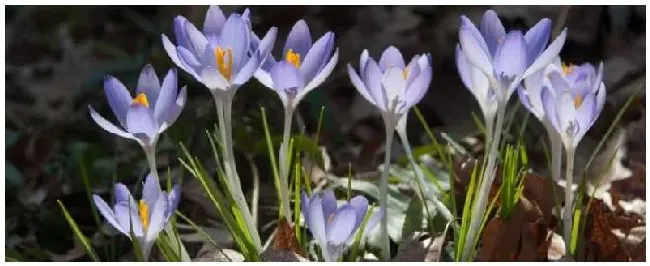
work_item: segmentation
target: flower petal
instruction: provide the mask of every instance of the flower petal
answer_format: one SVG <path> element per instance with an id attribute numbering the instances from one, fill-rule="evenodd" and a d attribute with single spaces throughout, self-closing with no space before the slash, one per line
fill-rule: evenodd
<path id="1" fill-rule="evenodd" d="M 260 58 L 263 58 L 262 63 L 266 64 L 268 70 L 273 63 L 275 63 L 275 59 L 273 57 L 270 52 L 272 51 L 277 35 L 277 27 L 271 27 L 263 38 L 259 43 L 258 49 L 260 53 Z"/>
<path id="2" fill-rule="evenodd" d="M 347 67 L 348 74 L 353 85 L 359 93 L 364 98 L 369 102 L 374 105 L 376 105 L 376 104 L 373 98 L 369 93 L 368 89 L 365 86 L 365 85 L 356 72 L 349 63 Z"/>
<path id="3" fill-rule="evenodd" d="M 208 42 L 205 36 L 195 27 L 193 23 L 186 21 L 184 24 L 186 33 L 189 41 L 188 46 L 185 47 L 196 57 L 201 56 L 203 53 L 206 46 Z"/>
<path id="4" fill-rule="evenodd" d="M 571 142 L 568 142 L 569 139 L 573 139 L 578 133 L 578 132 L 582 130 L 576 119 L 577 115 L 576 109 L 574 105 L 574 99 L 569 91 L 564 91 L 556 96 L 555 105 L 557 113 L 558 124 L 561 130 L 560 133 L 563 137 L 563 140 L 568 148 Z"/>
<path id="5" fill-rule="evenodd" d="M 361 55 L 360 56 L 360 66 L 359 71 L 360 77 L 363 81 L 363 77 L 366 65 L 368 61 L 369 55 L 369 53 L 367 49 L 364 49 Z"/>
<path id="6" fill-rule="evenodd" d="M 190 49 L 191 46 L 189 38 L 186 31 L 186 23 L 191 23 L 184 17 L 179 15 L 174 18 L 174 30 L 176 42 L 178 46 L 181 46 Z"/>
<path id="7" fill-rule="evenodd" d="M 122 183 L 118 183 L 114 185 L 114 193 L 115 203 L 117 204 L 122 203 L 133 206 L 133 208 L 136 208 L 137 206 L 135 201 L 127 187 L 123 184 Z"/>
<path id="8" fill-rule="evenodd" d="M 301 193 L 301 212 L 305 219 L 305 221 L 307 221 L 307 217 L 309 217 L 309 212 L 310 200 L 305 191 L 303 190 Z"/>
<path id="9" fill-rule="evenodd" d="M 355 226 L 357 218 L 357 212 L 355 208 L 349 205 L 345 205 L 336 211 L 331 218 L 328 218 L 329 222 L 327 228 L 327 235 L 328 243 L 335 245 L 345 244 L 357 228 Z"/>
<path id="10" fill-rule="evenodd" d="M 207 11 L 204 22 L 203 31 L 205 35 L 211 34 L 212 35 L 219 35 L 224 24 L 226 20 L 225 16 L 221 9 L 216 5 L 211 5 Z"/>
<path id="11" fill-rule="evenodd" d="M 427 67 L 427 68 L 422 70 L 422 71 L 414 81 L 408 86 L 404 95 L 404 100 L 406 104 L 403 111 L 407 110 L 411 107 L 419 102 L 424 96 L 428 90 L 432 77 L 432 71 L 431 67 Z"/>
<path id="12" fill-rule="evenodd" d="M 141 237 L 144 235 L 142 222 L 140 218 L 139 214 L 135 206 L 130 208 L 127 203 L 123 202 L 117 203 L 114 207 L 114 211 L 118 222 L 122 228 L 128 232 L 131 232 L 131 227 L 133 234 L 137 237 Z"/>
<path id="13" fill-rule="evenodd" d="M 525 39 L 526 43 L 527 51 L 528 64 L 530 64 L 538 57 L 539 57 L 544 50 L 550 38 L 551 31 L 552 29 L 551 24 L 551 20 L 547 18 L 542 18 L 538 23 L 528 30 L 525 34 Z"/>
<path id="14" fill-rule="evenodd" d="M 355 227 L 359 227 L 365 216 L 368 209 L 368 200 L 364 197 L 360 195 L 358 196 L 353 197 L 355 198 L 350 199 L 349 205 L 353 207 L 356 211 L 356 218 Z"/>
<path id="15" fill-rule="evenodd" d="M 150 105 L 155 108 L 160 91 L 161 88 L 159 79 L 155 72 L 155 70 L 151 64 L 147 64 L 142 70 L 138 80 L 137 86 L 136 90 L 137 94 L 143 93 L 145 94 Z"/>
<path id="16" fill-rule="evenodd" d="M 327 190 L 322 193 L 322 198 L 321 196 L 322 202 L 323 214 L 326 219 L 330 219 L 331 217 L 329 216 L 333 215 L 337 208 L 337 202 L 333 191 L 331 190 Z"/>
<path id="17" fill-rule="evenodd" d="M 594 117 L 596 109 L 595 107 L 596 103 L 595 95 L 587 95 L 580 106 L 576 111 L 576 120 L 579 125 L 579 130 L 578 134 L 574 137 L 573 141 L 576 146 L 590 128 L 595 120 Z"/>
<path id="18" fill-rule="evenodd" d="M 370 217 L 365 226 L 363 235 L 366 235 L 379 223 L 385 214 L 385 208 L 381 207 L 378 211 L 376 211 L 372 217 Z"/>
<path id="19" fill-rule="evenodd" d="M 492 60 L 484 40 L 473 24 L 467 18 L 461 26 L 459 32 L 459 38 L 460 44 L 468 62 L 483 71 L 486 76 L 491 77 L 494 72 L 492 64 Z"/>
<path id="20" fill-rule="evenodd" d="M 166 213 L 168 209 L 167 205 L 168 203 L 168 199 L 164 193 L 160 193 L 158 197 L 153 205 L 148 205 L 151 209 L 150 211 L 149 224 L 146 235 L 146 242 L 151 242 L 155 240 L 160 232 L 164 229 L 166 221 Z"/>
<path id="21" fill-rule="evenodd" d="M 284 48 L 282 54 L 283 58 L 291 48 L 294 53 L 298 53 L 301 57 L 301 62 L 305 60 L 306 56 L 310 49 L 312 45 L 312 41 L 309 28 L 306 22 L 301 19 L 295 23 L 287 37 Z"/>
<path id="22" fill-rule="evenodd" d="M 297 90 L 302 88 L 303 84 L 302 76 L 297 68 L 290 63 L 284 60 L 276 63 L 271 70 L 270 74 L 273 81 L 274 89 L 279 92 L 285 93 L 290 93 L 289 91 L 293 90 L 293 93 L 297 93 Z M 295 94 L 290 96 L 291 98 L 295 98 Z"/>
<path id="23" fill-rule="evenodd" d="M 124 138 L 136 140 L 138 140 L 135 138 L 129 133 L 119 128 L 101 116 L 89 105 L 90 106 L 88 106 L 91 117 L 95 122 L 97 124 L 102 128 L 110 133 L 117 135 Z"/>
<path id="24" fill-rule="evenodd" d="M 177 97 L 177 71 L 174 67 L 168 71 L 168 72 L 163 81 L 154 110 L 154 115 L 158 124 L 161 125 L 166 122 L 169 116 L 169 112 Z"/>
<path id="25" fill-rule="evenodd" d="M 364 83 L 369 93 L 375 101 L 374 102 L 375 104 L 380 110 L 385 111 L 387 110 L 387 105 L 388 105 L 383 86 L 382 85 L 382 79 L 383 75 L 380 69 L 376 63 L 373 58 L 369 58 L 367 62 L 366 66 L 364 70 L 364 74 L 362 75 Z"/>
<path id="26" fill-rule="evenodd" d="M 160 127 L 159 132 L 160 133 L 162 133 L 165 129 L 173 124 L 177 119 L 179 117 L 182 110 L 186 102 L 187 96 L 187 90 L 185 86 L 181 89 L 181 90 L 177 97 L 175 102 L 174 103 L 170 108 L 170 109 L 167 114 L 167 118 L 166 119 Z"/>
<path id="27" fill-rule="evenodd" d="M 230 84 L 221 74 L 216 68 L 212 67 L 206 67 L 201 70 L 200 74 L 203 84 L 211 90 L 219 89 L 224 91 L 230 89 Z"/>
<path id="28" fill-rule="evenodd" d="M 310 202 L 308 212 L 307 223 L 310 231 L 321 247 L 327 245 L 327 237 L 326 224 L 325 217 L 323 213 L 322 200 L 318 197 L 313 197 Z"/>
<path id="29" fill-rule="evenodd" d="M 473 91 L 473 88 L 471 78 L 470 65 L 469 65 L 465 56 L 459 44 L 457 44 L 456 47 L 456 64 L 458 72 L 462 82 L 465 86 L 467 88 L 471 91 Z"/>
<path id="30" fill-rule="evenodd" d="M 500 41 L 505 37 L 506 33 L 504 28 L 500 20 L 495 11 L 491 10 L 487 10 L 484 14 L 480 26 L 480 31 L 486 43 L 490 53 L 493 57 L 495 55 Z"/>
<path id="31" fill-rule="evenodd" d="M 225 48 L 231 48 L 233 57 L 232 61 L 233 73 L 238 73 L 240 69 L 244 66 L 248 59 L 247 53 L 249 48 L 250 36 L 250 32 L 245 22 L 239 14 L 231 14 L 228 18 L 223 27 L 221 39 L 221 45 Z"/>
<path id="32" fill-rule="evenodd" d="M 402 69 L 406 66 L 402 55 L 400 51 L 395 47 L 391 45 L 386 49 L 385 49 L 380 58 L 379 62 L 379 66 L 381 70 L 385 72 L 390 68 L 395 67 Z"/>
<path id="33" fill-rule="evenodd" d="M 556 93 L 560 93 L 564 91 L 566 91 L 570 92 L 571 90 L 570 86 L 566 80 L 562 77 L 560 73 L 556 72 L 551 72 L 547 74 L 547 76 L 555 92 Z"/>
<path id="34" fill-rule="evenodd" d="M 554 59 L 558 56 L 566 40 L 567 29 L 565 28 L 547 48 L 544 52 L 542 52 L 538 58 L 529 66 L 521 78 L 524 78 L 534 73 L 543 69 L 547 66 L 552 63 Z"/>
<path id="35" fill-rule="evenodd" d="M 304 89 L 298 92 L 297 99 L 301 99 L 309 92 L 315 88 L 321 85 L 325 80 L 331 74 L 335 67 L 338 61 L 338 57 L 339 51 L 337 47 L 334 54 L 329 61 L 318 73 L 305 87 Z"/>
<path id="36" fill-rule="evenodd" d="M 300 69 L 306 83 L 310 83 L 312 79 L 322 71 L 326 64 L 331 61 L 330 59 L 334 48 L 335 36 L 333 32 L 328 32 L 315 42 L 305 57 L 301 64 Z"/>
<path id="37" fill-rule="evenodd" d="M 161 189 L 158 178 L 150 172 L 146 177 L 142 189 L 142 198 L 149 207 L 156 203 L 156 201 L 161 193 Z M 153 171 L 155 170 L 151 169 Z"/>
<path id="38" fill-rule="evenodd" d="M 153 112 L 149 108 L 139 104 L 133 104 L 129 109 L 127 116 L 126 127 L 129 132 L 142 141 L 147 144 L 151 144 L 150 142 L 156 139 L 158 132 L 159 128 L 154 117 Z"/>
<path id="39" fill-rule="evenodd" d="M 188 65 L 179 57 L 179 53 L 176 47 L 169 39 L 166 35 L 162 34 L 162 39 L 164 48 L 168 55 L 172 61 L 172 62 L 185 71 L 189 74 L 195 77 L 195 79 L 200 80 L 200 78 L 197 74 L 195 70 Z"/>
<path id="40" fill-rule="evenodd" d="M 525 40 L 521 32 L 517 31 L 512 31 L 506 35 L 505 40 L 498 47 L 494 60 L 494 66 L 496 74 L 502 74 L 508 77 L 515 77 L 521 75 L 526 70 L 527 64 L 527 53 Z"/>
<path id="41" fill-rule="evenodd" d="M 130 94 L 125 86 L 117 79 L 111 76 L 106 76 L 104 79 L 104 88 L 105 92 L 109 105 L 113 112 L 116 117 L 122 126 L 125 126 L 126 118 L 126 114 L 131 103 L 132 99 Z"/>
<path id="42" fill-rule="evenodd" d="M 387 69 L 382 78 L 381 82 L 386 94 L 388 106 L 391 106 L 395 100 L 404 101 L 405 92 L 407 83 L 403 76 L 402 69 L 397 67 L 392 67 Z"/>
<path id="43" fill-rule="evenodd" d="M 98 211 L 99 211 L 109 224 L 110 224 L 117 230 L 125 235 L 129 236 L 128 230 L 123 229 L 117 220 L 115 214 L 108 204 L 100 197 L 97 195 L 93 194 L 93 201 Z"/>
<path id="44" fill-rule="evenodd" d="M 167 197 L 168 197 L 168 202 L 167 209 L 165 215 L 167 220 L 172 216 L 174 212 L 178 207 L 181 197 L 181 189 L 180 185 L 176 184 L 178 185 L 174 185 L 172 189 L 169 193 Z"/>
<path id="45" fill-rule="evenodd" d="M 259 67 L 261 63 L 260 53 L 259 50 L 254 52 L 254 53 L 246 63 L 239 71 L 232 82 L 234 84 L 237 86 L 240 86 L 247 82 L 254 74 Z"/>
<path id="46" fill-rule="evenodd" d="M 546 86 L 542 88 L 542 100 L 544 108 L 545 116 L 551 123 L 556 132 L 559 133 L 562 131 L 558 122 L 558 113 L 555 107 L 555 98 L 553 93 L 550 88 Z"/>

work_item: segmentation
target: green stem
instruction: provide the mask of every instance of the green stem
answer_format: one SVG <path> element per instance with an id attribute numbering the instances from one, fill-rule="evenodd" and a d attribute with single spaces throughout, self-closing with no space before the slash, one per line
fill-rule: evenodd
<path id="1" fill-rule="evenodd" d="M 563 217 L 564 229 L 564 235 L 566 250 L 566 254 L 570 256 L 570 246 L 572 221 L 573 215 L 572 216 L 573 204 L 573 193 L 572 189 L 573 181 L 574 155 L 574 148 L 568 147 L 565 149 L 566 153 L 566 166 L 565 173 L 566 177 L 565 190 L 565 201 Z"/>
<path id="2" fill-rule="evenodd" d="M 290 152 L 289 150 L 292 120 L 293 114 L 293 108 L 289 107 L 285 109 L 284 121 L 283 136 L 282 142 L 279 153 L 280 165 L 280 183 L 281 187 L 279 193 L 280 191 L 281 205 L 281 212 L 286 220 L 290 225 L 292 219 L 290 209 L 290 202 L 288 192 L 289 192 L 288 181 L 290 158 Z"/>
<path id="3" fill-rule="evenodd" d="M 487 164 L 482 175 L 482 181 L 479 188 L 477 197 L 475 198 L 472 210 L 472 213 L 470 217 L 461 217 L 464 219 L 471 219 L 471 220 L 462 253 L 461 257 L 462 261 L 468 261 L 469 257 L 472 252 L 471 250 L 474 246 L 475 240 L 480 232 L 478 232 L 480 224 L 487 206 L 489 193 L 496 174 L 496 161 L 499 153 L 498 149 L 501 136 L 505 113 L 506 101 L 499 101 L 498 105 L 496 121 L 496 125 L 493 131 L 491 143 L 487 143 L 489 147 L 487 160 Z"/>
<path id="4" fill-rule="evenodd" d="M 385 146 L 385 151 L 384 166 L 380 186 L 380 205 L 385 209 L 386 213 L 382 218 L 380 226 L 382 255 L 385 261 L 390 261 L 390 241 L 388 233 L 388 182 L 390 166 L 391 153 L 392 145 L 396 123 L 395 118 L 390 114 L 386 114 L 384 117 L 386 139 Z"/>

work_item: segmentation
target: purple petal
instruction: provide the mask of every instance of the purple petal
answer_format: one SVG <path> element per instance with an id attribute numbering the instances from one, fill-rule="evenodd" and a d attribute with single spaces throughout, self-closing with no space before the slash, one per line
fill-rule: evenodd
<path id="1" fill-rule="evenodd" d="M 606 89 L 605 84 L 601 82 L 598 90 L 596 96 L 596 111 L 594 116 L 595 118 L 594 119 L 598 117 L 604 106 L 606 99 Z"/>
<path id="2" fill-rule="evenodd" d="M 362 234 L 366 235 L 370 232 L 371 232 L 374 227 L 379 223 L 385 214 L 385 208 L 382 207 L 377 211 L 375 213 L 367 222 L 364 229 L 364 233 Z"/>
<path id="3" fill-rule="evenodd" d="M 144 235 L 142 222 L 141 220 L 136 206 L 129 207 L 128 203 L 123 202 L 117 203 L 114 207 L 114 211 L 118 222 L 122 228 L 126 230 L 127 232 L 131 232 L 131 227 L 132 225 L 133 234 L 137 237 L 141 237 Z"/>
<path id="4" fill-rule="evenodd" d="M 162 39 L 164 48 L 168 55 L 172 61 L 172 62 L 185 71 L 189 74 L 195 77 L 195 79 L 200 80 L 200 79 L 195 70 L 182 60 L 179 56 L 179 52 L 175 45 L 172 43 L 166 35 L 162 34 Z"/>
<path id="5" fill-rule="evenodd" d="M 146 177 L 142 189 L 142 198 L 149 207 L 156 203 L 156 201 L 161 193 L 161 189 L 158 178 L 150 172 Z M 155 171 L 155 169 L 151 169 L 151 171 Z"/>
<path id="6" fill-rule="evenodd" d="M 359 227 L 365 216 L 368 209 L 368 200 L 364 197 L 360 195 L 350 199 L 349 205 L 353 207 L 356 211 L 356 218 L 355 227 Z"/>
<path id="7" fill-rule="evenodd" d="M 104 88 L 105 92 L 109 105 L 113 112 L 116 117 L 122 126 L 126 126 L 126 114 L 131 103 L 131 96 L 126 87 L 117 79 L 111 76 L 106 76 L 104 79 Z"/>
<path id="8" fill-rule="evenodd" d="M 564 91 L 571 91 L 570 85 L 567 82 L 561 75 L 560 73 L 553 71 L 555 72 L 550 72 L 547 76 L 551 84 L 551 85 L 556 93 L 560 93 Z"/>
<path id="9" fill-rule="evenodd" d="M 408 64 L 404 70 L 407 75 L 407 87 L 411 85 L 415 79 L 419 76 L 422 68 L 420 66 L 419 60 L 420 56 L 418 55 L 417 55 L 412 58 L 412 59 L 410 63 Z"/>
<path id="10" fill-rule="evenodd" d="M 203 29 L 203 33 L 206 35 L 210 34 L 211 35 L 220 35 L 223 26 L 226 20 L 224 14 L 220 8 L 215 5 L 209 7 L 206 13 Z"/>
<path id="11" fill-rule="evenodd" d="M 227 90 L 231 88 L 230 84 L 223 76 L 215 67 L 206 67 L 201 70 L 200 74 L 203 84 L 211 90 L 219 89 L 222 90 Z"/>
<path id="12" fill-rule="evenodd" d="M 174 212 L 178 207 L 181 197 L 181 188 L 179 184 L 173 186 L 172 190 L 169 192 L 168 197 L 168 203 L 166 213 L 165 215 L 167 220 L 172 216 Z"/>
<path id="13" fill-rule="evenodd" d="M 197 57 L 203 54 L 205 48 L 208 42 L 205 36 L 191 23 L 188 21 L 184 23 L 185 27 L 185 31 L 187 35 L 189 43 L 188 42 L 189 47 L 186 47 L 193 55 Z"/>
<path id="14" fill-rule="evenodd" d="M 551 20 L 547 18 L 544 18 L 537 23 L 525 33 L 525 38 L 527 49 L 527 53 L 528 63 L 530 64 L 538 57 L 539 57 L 544 50 L 550 38 L 551 30 Z"/>
<path id="15" fill-rule="evenodd" d="M 335 41 L 334 33 L 328 32 L 315 42 L 307 54 L 302 62 L 300 67 L 300 71 L 304 78 L 305 82 L 310 82 L 324 67 L 330 60 L 332 53 L 334 49 L 334 39 Z"/>
<path id="16" fill-rule="evenodd" d="M 186 102 L 187 94 L 187 90 L 185 86 L 181 89 L 181 90 L 176 99 L 176 100 L 168 112 L 168 116 L 164 122 L 161 126 L 159 133 L 162 133 L 165 129 L 173 124 L 177 119 L 179 117 L 182 110 Z"/>
<path id="17" fill-rule="evenodd" d="M 139 77 L 136 90 L 137 94 L 143 93 L 146 95 L 147 99 L 151 106 L 155 108 L 160 91 L 161 88 L 159 79 L 155 72 L 155 70 L 151 64 L 147 64 L 143 68 Z"/>
<path id="18" fill-rule="evenodd" d="M 176 69 L 172 68 L 168 72 L 163 80 L 162 87 L 158 96 L 154 110 L 154 115 L 158 124 L 161 125 L 168 120 L 169 112 L 177 97 L 177 73 Z"/>
<path id="19" fill-rule="evenodd" d="M 406 88 L 407 83 L 403 76 L 403 72 L 401 68 L 393 67 L 388 69 L 387 69 L 382 78 L 381 82 L 386 94 L 388 106 L 391 106 L 393 101 L 397 99 L 400 100 L 404 100 L 404 96 L 406 92 L 407 86 Z"/>
<path id="20" fill-rule="evenodd" d="M 225 50 L 228 48 L 232 49 L 233 61 L 232 60 L 233 69 L 233 73 L 238 73 L 239 69 L 241 69 L 248 59 L 247 53 L 250 45 L 250 32 L 245 22 L 239 14 L 231 14 L 225 23 L 222 31 L 221 44 Z"/>
<path id="21" fill-rule="evenodd" d="M 541 121 L 543 120 L 544 114 L 543 106 L 541 98 L 541 91 L 543 86 L 544 78 L 544 74 L 542 70 L 531 75 L 524 79 L 525 90 L 523 86 L 519 86 L 517 90 L 518 90 L 519 97 L 523 105 Z"/>
<path id="22" fill-rule="evenodd" d="M 115 214 L 108 204 L 100 197 L 97 195 L 93 194 L 93 201 L 98 211 L 99 211 L 109 224 L 110 224 L 116 229 L 122 233 L 128 236 L 129 236 L 128 230 L 123 229 L 117 220 Z"/>
<path id="23" fill-rule="evenodd" d="M 305 87 L 304 89 L 299 92 L 296 98 L 301 99 L 309 92 L 315 88 L 321 85 L 325 80 L 332 72 L 338 61 L 338 47 L 334 53 L 330 60 L 318 73 Z"/>
<path id="24" fill-rule="evenodd" d="M 297 94 L 297 90 L 302 88 L 304 83 L 303 82 L 302 77 L 298 69 L 290 63 L 284 60 L 276 63 L 271 70 L 270 74 L 273 81 L 273 86 L 276 91 L 285 91 L 287 92 L 292 90 Z M 291 96 L 295 98 L 295 94 Z"/>
<path id="25" fill-rule="evenodd" d="M 308 218 L 306 217 L 309 217 L 309 212 L 310 200 L 304 190 L 301 193 L 301 211 L 306 221 Z"/>
<path id="26" fill-rule="evenodd" d="M 255 72 L 259 67 L 261 63 L 260 53 L 259 50 L 254 52 L 254 53 L 249 59 L 247 63 L 242 67 L 234 78 L 232 82 L 234 85 L 240 86 L 247 82 L 251 78 Z"/>
<path id="27" fill-rule="evenodd" d="M 174 31 L 177 45 L 182 47 L 189 48 L 191 47 L 188 35 L 187 35 L 185 23 L 191 23 L 184 17 L 179 15 L 175 17 L 174 22 Z"/>
<path id="28" fill-rule="evenodd" d="M 127 125 L 126 129 L 136 137 L 145 143 L 150 144 L 149 142 L 155 139 L 157 135 L 159 129 L 154 117 L 152 110 L 149 108 L 139 104 L 133 104 L 128 110 L 126 123 Z"/>
<path id="29" fill-rule="evenodd" d="M 327 235 L 328 243 L 335 245 L 345 244 L 352 235 L 356 229 L 355 225 L 357 218 L 357 212 L 355 208 L 349 205 L 346 205 L 337 210 L 329 220 L 327 231 Z"/>
<path id="30" fill-rule="evenodd" d="M 369 93 L 375 101 L 375 104 L 380 110 L 385 111 L 387 108 L 387 101 L 381 81 L 383 76 L 382 72 L 376 63 L 373 58 L 369 58 L 367 62 L 366 66 L 364 70 L 363 80 Z"/>
<path id="31" fill-rule="evenodd" d="M 282 53 L 282 57 L 286 56 L 289 49 L 291 49 L 294 53 L 298 53 L 301 57 L 301 62 L 304 61 L 306 56 L 310 49 L 312 45 L 312 41 L 309 28 L 306 22 L 302 20 L 297 21 L 289 33 Z"/>
<path id="32" fill-rule="evenodd" d="M 147 229 L 146 238 L 146 242 L 151 242 L 155 240 L 160 232 L 164 229 L 166 221 L 166 214 L 168 207 L 167 208 L 168 201 L 166 195 L 161 192 L 153 205 L 148 205 L 150 209 L 149 225 Z"/>
<path id="33" fill-rule="evenodd" d="M 542 87 L 542 100 L 544 108 L 545 117 L 551 122 L 551 124 L 557 133 L 561 133 L 561 128 L 560 128 L 557 117 L 558 117 L 558 113 L 555 107 L 555 99 L 553 93 L 549 87 Z"/>
<path id="34" fill-rule="evenodd" d="M 492 10 L 487 10 L 484 14 L 480 26 L 480 31 L 488 47 L 490 53 L 493 57 L 495 55 L 500 41 L 505 37 L 506 33 L 504 28 L 499 18 L 496 13 Z"/>
<path id="35" fill-rule="evenodd" d="M 557 114 L 558 124 L 561 130 L 560 133 L 562 135 L 567 135 L 572 137 L 576 135 L 581 129 L 580 129 L 576 119 L 577 115 L 575 106 L 574 105 L 574 99 L 571 94 L 567 91 L 557 94 L 555 102 Z"/>
<path id="36" fill-rule="evenodd" d="M 492 76 L 494 72 L 492 64 L 492 60 L 484 40 L 473 24 L 465 17 L 464 22 L 459 31 L 459 37 L 461 48 L 465 55 L 468 62 L 469 63 L 477 67 L 487 76 Z"/>
<path id="37" fill-rule="evenodd" d="M 327 239 L 326 222 L 325 217 L 323 213 L 322 200 L 318 197 L 313 197 L 310 202 L 308 212 L 307 223 L 310 231 L 321 247 L 327 244 Z"/>
<path id="38" fill-rule="evenodd" d="M 401 53 L 398 49 L 393 46 L 389 46 L 382 54 L 380 59 L 379 64 L 380 69 L 384 72 L 388 69 L 392 67 L 397 67 L 401 69 L 405 68 L 405 63 L 403 57 Z"/>
<path id="39" fill-rule="evenodd" d="M 97 124 L 102 128 L 110 133 L 117 135 L 124 138 L 131 139 L 135 140 L 135 139 L 130 133 L 126 132 L 120 128 L 119 128 L 105 119 L 101 116 L 90 106 L 88 106 L 91 117 L 95 122 Z"/>
<path id="40" fill-rule="evenodd" d="M 337 202 L 333 191 L 331 190 L 327 190 L 323 192 L 322 197 L 322 202 L 323 214 L 326 219 L 330 219 L 331 217 L 329 216 L 333 215 L 337 208 Z"/>
<path id="41" fill-rule="evenodd" d="M 370 95 L 368 90 L 365 86 L 365 85 L 356 72 L 349 63 L 347 67 L 348 74 L 350 78 L 352 83 L 357 90 L 362 96 L 364 98 L 369 102 L 374 105 L 376 105 L 375 101 L 371 95 Z"/>
<path id="42" fill-rule="evenodd" d="M 408 87 L 405 94 L 404 99 L 406 103 L 405 109 L 407 109 L 418 103 L 424 96 L 428 90 L 432 77 L 432 71 L 431 67 L 427 67 L 427 68 L 423 70 L 417 78 Z"/>
<path id="43" fill-rule="evenodd" d="M 540 56 L 530 65 L 522 77 L 524 78 L 527 76 L 543 69 L 547 66 L 552 63 L 554 59 L 558 56 L 561 50 L 564 45 L 566 39 L 567 29 L 565 28 L 555 40 L 549 45 L 547 49 L 542 52 Z"/>
<path id="44" fill-rule="evenodd" d="M 272 51 L 277 35 L 277 27 L 271 27 L 264 37 L 259 43 L 258 49 L 260 53 L 260 58 L 264 59 L 263 62 L 268 67 L 267 70 L 271 68 L 269 66 L 276 62 L 270 52 Z"/>
<path id="45" fill-rule="evenodd" d="M 583 137 L 593 124 L 594 120 L 594 111 L 596 110 L 595 106 L 596 104 L 595 95 L 587 95 L 583 100 L 580 106 L 576 111 L 576 120 L 579 125 L 580 130 L 574 139 L 575 146 Z"/>
<path id="46" fill-rule="evenodd" d="M 596 71 L 596 76 L 594 80 L 592 81 L 593 87 L 592 93 L 597 93 L 601 86 L 603 73 L 603 64 L 602 60 L 599 64 L 599 67 L 597 73 Z"/>
<path id="47" fill-rule="evenodd" d="M 202 63 L 206 63 L 206 62 L 203 56 L 199 57 L 195 56 L 192 52 L 184 47 L 180 46 L 178 47 L 177 48 L 178 56 L 182 61 L 186 65 L 190 68 L 194 70 L 198 69 L 200 68 Z M 204 52 L 210 52 L 212 55 L 212 51 L 206 51 L 204 47 Z M 199 58 L 203 59 L 201 60 L 203 61 L 199 62 Z M 206 44 L 207 47 L 210 44 Z"/>
<path id="48" fill-rule="evenodd" d="M 465 86 L 467 88 L 471 90 L 472 90 L 472 85 L 470 67 L 461 48 L 460 47 L 457 43 L 456 48 L 456 64 L 458 72 L 462 82 Z"/>
<path id="49" fill-rule="evenodd" d="M 368 50 L 366 49 L 364 49 L 364 50 L 360 56 L 360 66 L 359 71 L 360 77 L 363 81 L 363 77 L 367 62 L 368 62 L 369 54 Z"/>
<path id="50" fill-rule="evenodd" d="M 114 185 L 114 193 L 115 203 L 117 204 L 122 203 L 127 205 L 130 204 L 135 208 L 137 206 L 135 201 L 127 187 L 123 184 L 122 183 L 118 183 Z"/>
<path id="51" fill-rule="evenodd" d="M 496 74 L 502 74 L 508 77 L 516 77 L 521 75 L 526 70 L 527 64 L 526 44 L 523 35 L 518 31 L 512 31 L 506 35 L 505 40 L 498 47 L 494 60 L 494 66 Z"/>

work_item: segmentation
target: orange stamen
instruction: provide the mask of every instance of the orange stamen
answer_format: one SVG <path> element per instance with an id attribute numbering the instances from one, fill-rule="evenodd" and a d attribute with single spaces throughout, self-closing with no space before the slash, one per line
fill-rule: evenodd
<path id="1" fill-rule="evenodd" d="M 293 65 L 297 68 L 299 68 L 301 63 L 300 62 L 300 54 L 293 52 L 293 50 L 291 49 L 289 49 L 286 54 L 284 59 Z"/>
<path id="2" fill-rule="evenodd" d="M 149 105 L 146 94 L 142 93 L 140 93 L 133 99 L 132 103 L 135 104 L 143 105 L 145 107 L 149 107 Z"/>
<path id="3" fill-rule="evenodd" d="M 228 80 L 230 80 L 232 75 L 233 62 L 232 49 L 230 48 L 225 49 L 217 47 L 214 51 L 217 67 L 220 73 Z"/>
<path id="4" fill-rule="evenodd" d="M 149 225 L 149 212 L 148 207 L 144 200 L 140 200 L 138 205 L 138 209 L 143 227 L 144 230 L 148 230 L 147 229 Z"/>

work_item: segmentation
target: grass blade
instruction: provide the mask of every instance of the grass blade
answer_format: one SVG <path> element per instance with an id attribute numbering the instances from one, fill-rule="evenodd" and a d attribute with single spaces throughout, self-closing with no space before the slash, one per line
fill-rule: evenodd
<path id="1" fill-rule="evenodd" d="M 98 262 L 100 261 L 99 258 L 92 247 L 87 237 L 83 234 L 74 220 L 70 215 L 65 207 L 61 201 L 57 200 L 58 204 L 75 236 L 79 239 L 87 253 L 93 261 Z"/>

